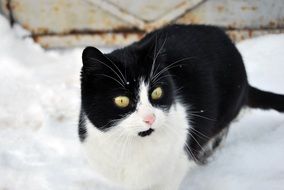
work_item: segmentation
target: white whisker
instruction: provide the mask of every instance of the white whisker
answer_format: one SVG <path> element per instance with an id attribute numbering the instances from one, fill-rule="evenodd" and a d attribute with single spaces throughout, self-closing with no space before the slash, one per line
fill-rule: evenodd
<path id="1" fill-rule="evenodd" d="M 112 68 L 105 63 L 95 58 L 92 58 L 88 57 L 88 59 L 95 61 L 97 61 L 107 67 L 119 78 L 122 83 L 124 83 L 123 80 L 117 72 Z"/>
<path id="2" fill-rule="evenodd" d="M 164 68 L 156 74 L 154 76 L 152 79 L 153 81 L 159 76 L 163 73 L 170 69 L 175 67 L 180 65 L 174 65 L 176 64 L 183 61 L 195 58 L 193 57 L 186 57 L 188 58 L 183 58 L 174 62 L 170 64 L 166 67 Z"/>
<path id="3" fill-rule="evenodd" d="M 150 75 L 150 79 L 151 79 L 154 73 L 154 72 L 156 61 L 158 57 L 166 42 L 167 38 L 168 37 L 166 37 L 163 43 L 157 53 L 154 57 L 151 69 Z M 157 35 L 156 37 L 155 52 L 156 52 L 157 39 Z"/>
<path id="4" fill-rule="evenodd" d="M 216 119 L 209 118 L 209 117 L 202 116 L 197 114 L 190 113 L 188 114 L 194 116 L 205 119 L 212 121 L 216 121 Z"/>
<path id="5" fill-rule="evenodd" d="M 193 127 L 188 130 L 193 130 L 190 132 L 193 132 L 197 135 L 198 134 L 206 138 L 206 139 L 210 139 L 211 138 L 207 136 L 196 129 L 195 130 Z"/>
<path id="6" fill-rule="evenodd" d="M 120 70 L 114 62 L 113 64 L 113 61 L 107 57 L 106 57 L 116 68 L 123 78 L 125 83 L 127 83 L 127 82 L 126 78 L 125 78 Z"/>
<path id="7" fill-rule="evenodd" d="M 126 87 L 120 82 L 116 79 L 110 76 L 103 74 L 95 74 L 101 76 L 102 76 L 113 79 L 115 81 L 119 84 L 124 88 Z"/>

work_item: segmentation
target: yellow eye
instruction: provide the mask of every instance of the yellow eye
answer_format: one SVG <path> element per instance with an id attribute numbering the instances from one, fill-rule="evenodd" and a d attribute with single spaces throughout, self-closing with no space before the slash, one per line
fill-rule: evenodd
<path id="1" fill-rule="evenodd" d="M 162 97 L 163 92 L 161 87 L 157 87 L 156 89 L 152 91 L 151 96 L 152 99 L 155 100 L 156 100 Z"/>
<path id="2" fill-rule="evenodd" d="M 129 98 L 126 96 L 119 96 L 115 98 L 114 101 L 114 102 L 116 105 L 117 106 L 121 108 L 124 108 L 128 106 L 129 104 Z"/>

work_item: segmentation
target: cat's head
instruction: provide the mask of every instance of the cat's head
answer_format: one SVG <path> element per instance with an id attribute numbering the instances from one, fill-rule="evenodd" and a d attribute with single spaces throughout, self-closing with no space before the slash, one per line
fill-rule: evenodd
<path id="1" fill-rule="evenodd" d="M 127 49 L 123 49 L 117 50 L 109 54 L 104 54 L 94 47 L 87 47 L 84 51 L 82 56 L 83 62 L 83 66 L 81 76 L 82 109 L 85 115 L 92 124 L 98 129 L 102 131 L 116 130 L 120 131 L 121 135 L 138 136 L 139 138 L 150 135 L 164 126 L 167 121 L 167 115 L 175 102 L 174 97 L 174 85 L 171 77 L 164 65 L 166 58 L 163 54 L 162 49 L 158 50 L 155 46 L 145 47 L 134 47 Z"/>

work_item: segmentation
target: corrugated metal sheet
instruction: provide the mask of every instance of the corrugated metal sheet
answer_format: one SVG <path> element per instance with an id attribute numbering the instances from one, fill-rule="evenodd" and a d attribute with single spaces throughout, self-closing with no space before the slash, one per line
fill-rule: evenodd
<path id="1" fill-rule="evenodd" d="M 150 1 L 152 0 L 138 0 L 134 1 L 130 0 L 0 0 L 0 9 L 11 21 L 19 23 L 25 28 L 32 32 L 32 37 L 43 46 L 47 48 L 93 45 L 97 46 L 114 45 L 125 45 L 141 38 L 145 33 L 154 29 L 170 23 L 199 24 L 208 24 L 217 25 L 225 28 L 233 39 L 237 41 L 245 38 L 268 33 L 279 33 L 283 32 L 284 26 L 284 0 L 272 0 L 274 1 L 263 0 L 172 0 Z"/>

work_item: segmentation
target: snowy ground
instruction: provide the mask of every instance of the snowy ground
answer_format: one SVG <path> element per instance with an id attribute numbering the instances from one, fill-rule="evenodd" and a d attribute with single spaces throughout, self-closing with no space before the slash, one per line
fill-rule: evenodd
<path id="1" fill-rule="evenodd" d="M 56 190 L 85 190 L 89 189 L 96 190 L 102 189 L 107 190 L 112 189 L 102 184 L 89 168 L 80 150 L 77 135 L 77 121 L 80 101 L 79 96 L 79 73 L 81 65 L 81 49 L 69 50 L 64 52 L 50 51 L 46 52 L 29 39 L 22 40 L 20 36 L 23 32 L 19 27 L 16 31 L 10 29 L 6 20 L 0 15 L 0 151 L 0 189 L 11 190 L 25 189 L 30 190 L 43 190 L 47 189 Z M 208 165 L 198 167 L 189 173 L 183 184 L 182 190 L 218 190 L 222 189 L 227 190 L 253 189 L 262 190 L 283 190 L 284 184 L 284 115 L 273 111 L 245 110 L 239 117 L 237 122 L 233 123 L 227 139 L 223 147 L 213 156 L 212 160 Z M 246 64 L 250 81 L 254 86 L 284 94 L 284 34 L 280 35 L 271 35 L 238 43 L 238 47 L 242 53 Z"/>

